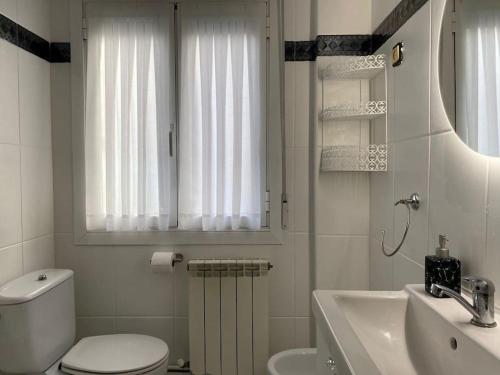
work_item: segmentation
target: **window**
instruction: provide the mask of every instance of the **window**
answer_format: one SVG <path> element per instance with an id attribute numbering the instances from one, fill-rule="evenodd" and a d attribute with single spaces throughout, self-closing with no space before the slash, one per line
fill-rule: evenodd
<path id="1" fill-rule="evenodd" d="M 190 2 L 175 4 L 167 2 L 96 2 L 86 2 L 85 14 L 87 31 L 86 54 L 85 119 L 85 222 L 88 231 L 107 232 L 167 231 L 171 230 L 202 231 L 259 230 L 268 226 L 266 207 L 267 174 L 266 79 L 267 64 L 266 26 L 267 4 L 263 2 Z"/>

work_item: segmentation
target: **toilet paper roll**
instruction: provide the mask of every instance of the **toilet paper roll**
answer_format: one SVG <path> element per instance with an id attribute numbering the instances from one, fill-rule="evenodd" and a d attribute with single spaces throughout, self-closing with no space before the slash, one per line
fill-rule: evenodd
<path id="1" fill-rule="evenodd" d="M 153 273 L 172 273 L 174 269 L 174 265 L 175 253 L 171 252 L 155 252 L 152 257 L 151 261 L 151 265 Z"/>

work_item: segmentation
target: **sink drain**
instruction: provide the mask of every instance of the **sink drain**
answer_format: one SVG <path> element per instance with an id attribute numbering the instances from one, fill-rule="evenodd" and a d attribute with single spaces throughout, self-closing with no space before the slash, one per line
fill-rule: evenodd
<path id="1" fill-rule="evenodd" d="M 450 347 L 453 349 L 451 350 L 456 350 L 458 346 L 458 344 L 456 338 L 452 337 L 449 342 L 450 342 Z"/>

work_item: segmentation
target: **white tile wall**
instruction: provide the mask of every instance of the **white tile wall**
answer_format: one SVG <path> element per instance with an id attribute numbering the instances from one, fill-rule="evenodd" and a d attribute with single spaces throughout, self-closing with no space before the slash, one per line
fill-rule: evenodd
<path id="1" fill-rule="evenodd" d="M 23 239 L 28 240 L 48 234 L 53 232 L 53 191 L 52 168 L 52 154 L 50 148 L 42 147 L 21 146 L 21 169 L 22 191 L 22 211 Z"/>
<path id="2" fill-rule="evenodd" d="M 0 248 L 17 243 L 22 242 L 21 205 L 21 167 L 19 146 L 7 144 L 0 144 L 0 184 L 2 191 L 0 195 Z"/>
<path id="3" fill-rule="evenodd" d="M 324 101 L 326 106 L 340 103 L 355 102 L 365 99 L 368 93 L 368 85 L 350 82 L 339 82 L 329 85 L 323 90 L 316 71 L 320 65 L 329 63 L 328 58 L 318 58 L 316 63 L 305 63 L 310 66 L 307 77 L 302 64 L 286 63 L 287 77 L 295 72 L 297 78 L 290 87 L 295 91 L 296 102 L 303 103 L 293 118 L 294 122 L 288 121 L 293 127 L 293 134 L 287 142 L 297 148 L 308 145 L 307 159 L 309 172 L 309 200 L 312 225 L 310 242 L 309 265 L 312 273 L 309 277 L 309 283 L 316 289 L 369 289 L 369 230 L 370 186 L 369 175 L 365 173 L 319 173 L 320 152 L 323 141 L 323 130 L 317 117 Z M 318 0 L 313 3 L 312 27 L 316 34 L 371 34 L 371 1 L 360 0 L 352 1 L 344 0 L 340 1 Z M 335 132 L 327 126 L 324 130 L 325 141 L 329 144 L 342 144 L 358 142 L 360 129 L 367 129 L 365 124 L 337 124 Z M 295 323 L 295 345 L 300 346 L 308 346 L 314 331 L 314 319 L 310 317 L 298 317 Z M 305 290 L 298 286 L 299 277 L 305 281 L 296 265 L 296 315 L 306 313 L 306 300 L 310 312 L 310 295 L 305 298 Z M 299 234 L 295 237 L 296 255 L 296 262 L 301 261 L 302 256 L 296 252 L 303 247 L 296 244 L 305 241 Z M 306 192 L 299 187 L 299 191 L 294 191 L 294 200 L 298 200 Z M 272 347 L 286 348 L 278 341 L 272 342 Z M 308 77 L 310 88 L 305 91 L 303 87 L 307 82 L 303 79 Z M 309 109 L 309 120 L 302 110 Z M 299 231 L 303 228 L 295 222 L 295 229 Z M 294 181 L 302 180 L 301 176 L 294 175 Z M 281 325 L 292 324 L 286 321 L 280 321 Z M 295 220 L 301 222 L 295 212 Z M 307 121 L 308 126 L 300 125 Z M 296 174 L 298 169 L 296 165 L 294 169 Z"/>
<path id="4" fill-rule="evenodd" d="M 72 161 L 72 150 L 71 141 L 72 137 L 71 124 L 71 100 L 70 75 L 70 64 L 51 64 L 51 86 L 52 108 L 52 117 L 53 161 L 53 166 L 54 196 L 58 198 L 54 202 L 54 224 L 55 232 L 60 233 L 72 233 L 73 204 Z"/>
<path id="5" fill-rule="evenodd" d="M 277 353 L 284 350 L 295 348 L 295 318 L 271 318 L 269 322 L 270 338 L 270 353 Z"/>
<path id="6" fill-rule="evenodd" d="M 393 157 L 395 186 L 394 195 L 395 199 L 400 199 L 404 197 L 409 197 L 413 192 L 418 192 L 421 199 L 420 208 L 416 211 L 412 211 L 411 222 L 412 231 L 408 233 L 407 238 L 401 252 L 422 265 L 427 254 L 428 230 L 429 182 L 429 146 L 430 140 L 428 136 L 422 138 L 416 138 L 394 144 L 394 153 Z M 394 228 L 394 232 L 397 233 L 395 240 L 396 242 L 400 240 L 400 235 L 405 229 L 407 217 L 407 210 L 405 206 L 401 205 L 393 208 L 395 221 Z M 414 155 L 419 155 L 418 159 Z"/>
<path id="7" fill-rule="evenodd" d="M 27 272 L 37 269 L 54 266 L 52 169 L 50 103 L 50 78 L 49 63 L 3 40 L 0 40 L 0 218 L 0 285 Z M 47 39 L 50 22 L 48 1 L 44 0 L 31 1 L 31 7 L 26 1 L 3 0 L 0 4 L 0 13 L 12 19 L 17 20 L 30 30 L 44 32 Z"/>
<path id="8" fill-rule="evenodd" d="M 487 195 L 487 232 L 486 252 L 485 256 L 486 260 L 486 266 L 485 271 L 498 288 L 500 285 L 500 229 L 500 195 L 497 193 L 500 192 L 500 159 L 496 159 L 490 158 L 489 163 L 488 188 Z"/>
<path id="9" fill-rule="evenodd" d="M 0 250 L 0 263 L 1 267 L 0 278 L 0 285 L 6 282 L 22 275 L 23 273 L 22 244 L 17 244 L 10 247 L 5 247 Z"/>
<path id="10" fill-rule="evenodd" d="M 424 284 L 424 267 L 420 264 L 413 261 L 402 254 L 397 253 L 394 257 L 393 263 L 394 267 L 393 280 L 393 290 L 399 290 L 403 289 L 406 284 Z"/>
<path id="11" fill-rule="evenodd" d="M 393 69 L 389 66 L 389 96 L 394 95 L 393 116 L 389 116 L 389 135 L 394 153 L 391 159 L 392 175 L 371 175 L 371 189 L 372 205 L 370 215 L 370 288 L 377 289 L 400 289 L 407 283 L 422 283 L 424 279 L 424 256 L 435 252 L 439 234 L 447 234 L 452 255 L 462 260 L 463 274 L 473 273 L 488 277 L 499 283 L 500 259 L 498 235 L 500 212 L 497 192 L 500 188 L 500 164 L 496 159 L 484 157 L 470 150 L 450 129 L 449 125 L 432 123 L 430 113 L 435 103 L 429 103 L 430 43 L 429 39 L 430 7 L 428 2 L 380 49 L 387 52 L 396 42 L 403 41 L 406 48 L 411 46 L 401 67 Z M 404 208 L 390 209 L 392 202 L 416 190 L 422 195 L 422 208 L 412 214 L 412 225 L 407 243 L 398 255 L 391 259 L 384 258 L 380 253 L 379 232 L 382 227 L 395 228 L 392 235 L 394 242 L 399 241 L 405 216 Z M 384 4 L 377 1 L 373 11 L 379 18 L 385 11 Z M 389 187 L 394 178 L 394 191 Z"/>
<path id="12" fill-rule="evenodd" d="M 347 34 L 371 34 L 372 30 L 371 21 L 372 0 L 317 0 L 318 4 L 318 34 Z"/>
<path id="13" fill-rule="evenodd" d="M 367 99 L 369 87 L 364 83 L 349 81 L 332 81 L 322 87 L 316 72 L 312 76 L 314 85 L 315 105 L 312 114 L 314 134 L 314 159 L 310 163 L 313 169 L 311 175 L 313 186 L 314 204 L 312 210 L 314 225 L 314 243 L 312 263 L 314 272 L 314 289 L 369 289 L 369 230 L 370 184 L 368 173 L 332 172 L 320 173 L 320 157 L 322 144 L 358 144 L 360 134 L 367 135 L 367 124 L 361 122 L 358 124 L 348 123 L 322 124 L 318 120 L 318 114 L 323 105 L 330 106 L 336 104 L 355 103 Z M 318 0 L 317 25 L 318 34 L 371 34 L 371 2 L 362 0 L 350 1 L 340 1 Z M 322 57 L 314 64 L 315 72 L 321 65 L 330 63 L 332 58 Z M 366 137 L 362 137 L 361 143 L 367 141 Z"/>
<path id="14" fill-rule="evenodd" d="M 50 41 L 50 19 L 51 15 L 50 0 L 16 0 L 17 4 L 17 15 L 18 17 L 17 22 L 24 27 L 45 39 Z"/>
<path id="15" fill-rule="evenodd" d="M 59 20 L 56 22 L 50 22 L 50 40 L 53 42 L 68 42 L 70 39 L 70 21 L 68 16 L 69 12 L 69 0 L 50 0 L 50 16 L 52 20 Z M 61 66 L 67 66 L 66 64 Z"/>
<path id="16" fill-rule="evenodd" d="M 388 67 L 387 87 L 389 100 L 388 129 L 390 170 L 384 174 L 371 174 L 370 180 L 371 211 L 370 209 L 370 288 L 378 290 L 399 289 L 407 283 L 423 282 L 424 276 L 420 270 L 428 251 L 431 238 L 429 234 L 430 221 L 429 212 L 433 195 L 429 188 L 430 180 L 431 146 L 429 118 L 430 112 L 429 98 L 430 54 L 430 7 L 428 3 L 408 21 L 380 48 L 380 52 L 388 54 L 394 44 L 402 41 L 405 46 L 405 62 L 397 68 Z M 391 258 L 387 258 L 381 253 L 380 232 L 386 229 L 386 244 L 390 252 L 400 242 L 407 216 L 407 209 L 403 206 L 394 207 L 394 202 L 414 192 L 420 193 L 422 205 L 418 211 L 412 211 L 412 225 L 406 241 L 399 254 Z M 392 9 L 393 5 L 390 1 L 374 2 L 373 19 L 383 19 Z"/>
<path id="17" fill-rule="evenodd" d="M 355 290 L 365 290 L 369 288 L 369 245 L 367 236 L 317 236 L 316 251 L 316 261 L 315 265 L 316 275 L 316 283 L 315 287 L 318 289 Z"/>
<path id="18" fill-rule="evenodd" d="M 33 146 L 51 148 L 51 108 L 50 85 L 50 63 L 22 49 L 18 49 L 19 53 L 19 95 L 21 144 L 27 146 Z"/>
<path id="19" fill-rule="evenodd" d="M 389 118 L 389 129 L 388 138 L 390 142 L 422 136 L 429 134 L 429 100 L 430 78 L 430 6 L 428 4 L 422 8 L 409 20 L 398 31 L 385 45 L 392 47 L 401 40 L 404 44 L 404 53 L 405 63 L 394 69 L 389 65 L 392 77 L 391 84 L 387 90 L 393 90 L 392 103 L 395 110 Z"/>
<path id="20" fill-rule="evenodd" d="M 120 263 L 116 270 L 116 315 L 121 316 L 174 316 L 174 306 L 172 302 L 174 294 L 174 274 L 155 274 L 151 272 L 143 272 L 149 268 L 150 260 L 155 248 L 135 248 L 121 247 L 114 250 Z"/>
<path id="21" fill-rule="evenodd" d="M 16 1 L 10 0 L 0 0 L 0 13 L 9 18 L 12 20 L 16 21 L 17 19 L 17 5 Z"/>
<path id="22" fill-rule="evenodd" d="M 18 59 L 18 48 L 12 44 L 0 39 L 0 82 L 3 82 L 0 86 L 0 111 L 2 115 L 0 119 L 0 142 L 4 143 L 19 144 L 19 97 L 18 82 L 19 76 L 18 72 L 19 68 Z"/>
<path id="23" fill-rule="evenodd" d="M 372 31 L 374 31 L 387 16 L 396 6 L 400 0 L 372 0 Z"/>
<path id="24" fill-rule="evenodd" d="M 54 238 L 52 234 L 36 238 L 29 241 L 23 242 L 23 257 L 24 261 L 23 268 L 24 273 L 26 273 L 41 269 L 53 267 L 55 261 Z"/>
<path id="25" fill-rule="evenodd" d="M 430 189 L 431 195 L 429 211 L 429 251 L 436 247 L 438 235 L 443 232 L 449 236 L 449 246 L 455 256 L 462 260 L 464 274 L 473 273 L 481 275 L 485 259 L 486 225 L 487 159 L 468 149 L 453 132 L 431 136 L 431 147 Z"/>
<path id="26" fill-rule="evenodd" d="M 393 284 L 393 257 L 389 258 L 384 255 L 380 249 L 382 247 L 379 239 L 370 238 L 369 282 L 370 290 L 392 290 Z M 388 252 L 393 250 L 389 247 L 386 247 Z"/>

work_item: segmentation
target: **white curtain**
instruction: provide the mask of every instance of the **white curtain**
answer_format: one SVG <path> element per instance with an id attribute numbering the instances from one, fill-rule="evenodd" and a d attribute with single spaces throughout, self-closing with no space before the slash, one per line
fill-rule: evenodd
<path id="1" fill-rule="evenodd" d="M 500 155 L 500 28 L 500 3 L 496 0 L 463 0 L 460 8 L 457 31 L 457 132 L 464 141 L 473 149 L 483 154 L 495 156 Z"/>
<path id="2" fill-rule="evenodd" d="M 88 37 L 87 54 L 86 115 L 85 137 L 86 173 L 86 199 L 87 229 L 91 231 L 122 231 L 167 230 L 176 224 L 176 177 L 175 160 L 169 153 L 169 134 L 172 115 L 171 94 L 171 65 L 168 7 L 161 7 L 161 14 L 152 8 L 140 9 L 136 4 L 130 10 L 125 3 L 115 3 L 111 10 L 120 17 L 111 17 L 105 12 L 111 8 L 108 2 L 103 12 L 93 12 L 87 19 Z"/>
<path id="3" fill-rule="evenodd" d="M 215 230 L 260 229 L 262 224 L 265 172 L 264 148 L 265 144 L 265 62 L 265 42 L 263 18 L 253 17 L 243 10 L 240 16 L 225 15 L 222 8 L 219 16 L 212 14 L 198 15 L 196 8 L 191 14 L 187 9 L 182 24 L 181 91 L 179 149 L 179 228 L 187 230 Z"/>

